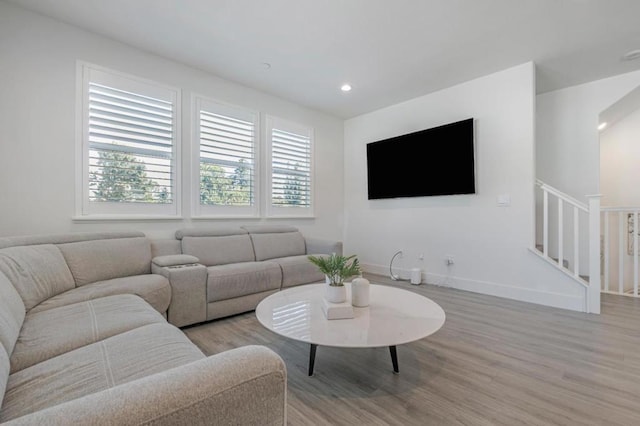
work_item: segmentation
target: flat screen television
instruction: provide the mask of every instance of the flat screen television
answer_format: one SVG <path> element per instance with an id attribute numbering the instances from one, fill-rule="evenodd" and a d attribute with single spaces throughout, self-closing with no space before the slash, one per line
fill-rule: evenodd
<path id="1" fill-rule="evenodd" d="M 474 133 L 474 119 L 470 118 L 465 120 L 378 141 L 367 144 L 368 200 L 377 199 L 468 194 L 475 194 Z"/>

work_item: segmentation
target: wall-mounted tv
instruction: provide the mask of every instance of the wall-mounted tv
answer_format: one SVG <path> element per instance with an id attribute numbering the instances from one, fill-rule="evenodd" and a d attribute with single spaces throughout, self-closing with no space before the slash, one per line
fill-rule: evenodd
<path id="1" fill-rule="evenodd" d="M 474 135 L 474 119 L 470 118 L 465 120 L 407 134 L 367 144 L 368 200 L 376 199 L 467 194 L 475 194 Z"/>

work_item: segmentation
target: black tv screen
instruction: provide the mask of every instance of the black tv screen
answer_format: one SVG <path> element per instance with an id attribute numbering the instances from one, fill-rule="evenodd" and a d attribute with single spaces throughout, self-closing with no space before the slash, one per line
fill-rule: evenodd
<path id="1" fill-rule="evenodd" d="M 465 120 L 407 134 L 367 144 L 368 199 L 372 199 L 469 194 L 475 194 L 474 140 L 474 119 L 470 118 Z"/>

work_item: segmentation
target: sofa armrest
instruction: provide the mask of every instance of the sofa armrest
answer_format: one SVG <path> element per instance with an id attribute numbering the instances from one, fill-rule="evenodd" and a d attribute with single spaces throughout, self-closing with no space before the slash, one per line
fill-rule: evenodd
<path id="1" fill-rule="evenodd" d="M 154 258 L 154 262 L 152 262 L 152 273 L 162 275 L 168 279 L 171 286 L 171 299 L 167 313 L 167 318 L 170 323 L 176 326 L 180 327 L 206 321 L 207 317 L 207 301 L 206 297 L 207 279 L 207 268 L 203 265 L 196 263 L 180 263 L 178 258 L 173 262 L 168 259 L 163 259 L 168 266 L 159 266 L 155 261 L 159 258 Z M 174 257 L 176 256 L 162 256 L 162 258 Z M 196 260 L 193 256 L 189 256 Z"/>
<path id="2" fill-rule="evenodd" d="M 6 423 L 11 426 L 40 424 L 53 425 L 88 424 L 99 426 L 119 424 L 136 425 L 146 424 L 161 425 L 199 425 L 222 424 L 253 425 L 286 425 L 286 368 L 281 358 L 268 348 L 260 346 L 246 346 L 231 350 L 179 367 L 124 384 L 27 415 Z"/>
<path id="3" fill-rule="evenodd" d="M 343 245 L 341 241 L 337 241 L 331 240 L 321 239 L 310 237 L 305 237 L 306 246 L 306 250 L 307 254 L 333 254 L 342 255 L 343 249 Z"/>
<path id="4" fill-rule="evenodd" d="M 189 265 L 196 264 L 200 261 L 197 257 L 189 255 L 181 254 L 175 254 L 173 255 L 166 255 L 154 257 L 152 260 L 153 264 L 160 267 L 171 267 Z"/>

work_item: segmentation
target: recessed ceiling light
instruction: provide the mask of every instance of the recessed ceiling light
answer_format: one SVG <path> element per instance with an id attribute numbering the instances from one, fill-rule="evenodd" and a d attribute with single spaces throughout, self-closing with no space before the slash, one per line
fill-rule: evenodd
<path id="1" fill-rule="evenodd" d="M 271 64 L 266 62 L 263 62 L 262 65 L 263 69 L 267 70 L 271 69 Z"/>
<path id="2" fill-rule="evenodd" d="M 626 61 L 631 61 L 633 60 L 640 59 L 640 49 L 636 49 L 628 52 L 622 56 L 621 60 Z"/>
<path id="3" fill-rule="evenodd" d="M 352 90 L 352 86 L 350 84 L 346 83 L 342 85 L 340 89 L 344 92 L 348 92 Z"/>
<path id="4" fill-rule="evenodd" d="M 600 131 L 604 130 L 607 126 L 607 122 L 603 122 L 602 124 L 601 122 L 597 128 Z"/>

